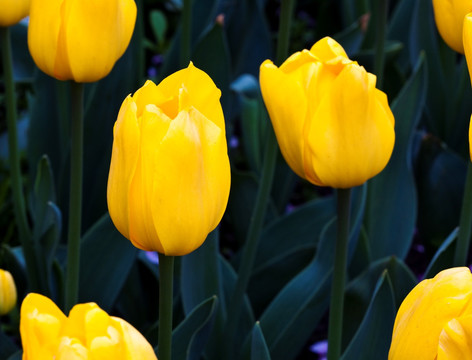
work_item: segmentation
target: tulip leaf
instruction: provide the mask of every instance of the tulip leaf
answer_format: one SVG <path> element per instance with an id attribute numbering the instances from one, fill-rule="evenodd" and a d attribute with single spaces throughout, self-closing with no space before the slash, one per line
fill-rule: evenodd
<path id="1" fill-rule="evenodd" d="M 331 276 L 334 258 L 336 231 L 336 221 L 334 219 L 326 224 L 319 237 L 316 253 L 312 261 L 279 292 L 260 317 L 260 323 L 273 360 L 294 358 L 309 338 L 318 323 L 328 308 Z M 364 185 L 362 187 L 354 189 L 351 203 L 352 222 L 349 242 L 348 259 L 352 259 L 363 217 L 366 189 Z M 288 342 L 291 346 L 285 346 Z"/>
<path id="2" fill-rule="evenodd" d="M 372 258 L 374 260 L 393 254 L 403 259 L 406 255 L 410 247 L 414 233 L 417 210 L 417 197 L 412 167 L 412 147 L 413 133 L 421 116 L 425 98 L 426 74 L 423 58 L 421 57 L 412 76 L 392 105 L 392 111 L 396 120 L 395 124 L 396 142 L 390 161 L 382 172 L 368 182 L 368 197 L 365 226 L 370 243 Z"/>
<path id="3" fill-rule="evenodd" d="M 375 261 L 365 271 L 351 281 L 346 288 L 345 303 L 344 307 L 345 309 L 343 321 L 343 345 L 346 346 L 356 333 L 368 309 L 376 289 L 376 283 L 383 271 L 387 270 L 390 278 L 394 296 L 394 304 L 400 304 L 411 289 L 416 285 L 417 281 L 415 277 L 406 265 L 400 260 L 394 257 L 389 257 Z"/>
<path id="4" fill-rule="evenodd" d="M 261 329 L 259 322 L 256 322 L 252 332 L 251 349 L 251 360 L 271 360 L 270 354 Z"/>
<path id="5" fill-rule="evenodd" d="M 164 15 L 161 11 L 157 10 L 152 10 L 149 16 L 150 23 L 153 33 L 154 36 L 157 41 L 158 45 L 162 46 L 164 42 L 165 38 L 165 34 L 167 27 L 167 21 Z"/>
<path id="6" fill-rule="evenodd" d="M 218 253 L 218 229 L 209 234 L 202 246 L 189 254 L 182 257 L 181 264 L 181 285 L 182 301 L 185 314 L 187 315 L 198 305 L 204 300 L 212 296 L 218 296 L 221 300 L 220 287 L 220 279 Z M 205 267 L 200 265 L 205 263 Z"/>
<path id="7" fill-rule="evenodd" d="M 27 40 L 27 25 L 20 23 L 10 27 L 11 42 L 12 46 L 13 74 L 15 82 L 32 82 L 34 75 L 35 65 L 28 49 Z"/>
<path id="8" fill-rule="evenodd" d="M 117 231 L 108 214 L 106 214 L 85 234 L 81 243 L 80 273 L 79 282 L 79 302 L 96 302 L 100 307 L 106 311 L 110 311 L 118 295 L 126 280 L 137 255 L 137 249 L 125 238 Z"/>
<path id="9" fill-rule="evenodd" d="M 374 360 L 387 358 L 396 311 L 394 301 L 393 290 L 388 271 L 384 271 L 377 283 L 371 302 L 364 318 L 356 334 L 344 353 L 341 359 L 364 360 Z"/>
<path id="10" fill-rule="evenodd" d="M 172 360 L 199 360 L 210 335 L 216 314 L 216 310 L 218 306 L 218 299 L 215 295 L 205 300 L 190 312 L 187 316 L 177 327 L 173 332 L 172 351 Z"/>
<path id="11" fill-rule="evenodd" d="M 424 277 L 426 279 L 434 277 L 438 273 L 443 270 L 453 266 L 454 251 L 458 234 L 459 228 L 455 228 L 448 237 L 444 240 L 439 248 L 436 252 L 429 264 L 425 272 Z"/>

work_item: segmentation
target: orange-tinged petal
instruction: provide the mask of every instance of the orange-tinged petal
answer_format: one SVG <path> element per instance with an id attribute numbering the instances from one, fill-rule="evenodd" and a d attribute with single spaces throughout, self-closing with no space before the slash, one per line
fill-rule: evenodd
<path id="1" fill-rule="evenodd" d="M 29 13 L 30 4 L 30 0 L 0 0 L 0 27 L 5 27 L 13 25 L 17 23 L 22 19 L 26 17 Z"/>
<path id="2" fill-rule="evenodd" d="M 435 359 L 437 354 L 440 334 L 450 321 L 461 316 L 471 299 L 472 295 L 472 275 L 467 267 L 449 269 L 442 271 L 432 279 L 424 280 L 417 285 L 407 296 L 399 308 L 395 322 L 392 337 L 392 341 L 389 353 L 389 360 L 418 359 Z"/>
<path id="3" fill-rule="evenodd" d="M 151 206 L 154 223 L 165 255 L 177 256 L 186 254 L 198 248 L 203 242 L 208 234 L 217 226 L 224 212 L 229 194 L 230 182 L 230 169 L 226 149 L 226 142 L 224 131 L 193 108 L 188 111 L 182 111 L 179 115 L 171 124 L 168 132 L 158 148 L 156 158 L 160 165 L 155 168 Z M 142 162 L 150 162 L 154 160 L 150 157 Z"/>
<path id="4" fill-rule="evenodd" d="M 463 26 L 463 43 L 464 51 L 468 67 L 469 72 L 469 76 L 472 83 L 472 12 L 465 16 Z"/>
<path id="5" fill-rule="evenodd" d="M 293 171 L 302 178 L 306 178 L 303 167 L 303 153 L 304 143 L 303 132 L 305 119 L 307 115 L 307 101 L 302 84 L 280 70 L 271 61 L 267 60 L 260 66 L 260 83 L 262 95 L 272 122 L 279 146 L 286 161 Z"/>
<path id="6" fill-rule="evenodd" d="M 472 315 L 468 315 L 453 319 L 446 324 L 439 337 L 437 360 L 472 360 Z"/>
<path id="7" fill-rule="evenodd" d="M 308 132 L 309 142 L 308 147 L 309 153 L 306 157 L 306 168 L 312 167 L 323 185 L 338 188 L 347 188 L 359 185 L 380 172 L 388 162 L 392 151 L 395 138 L 392 121 L 392 116 L 388 107 L 384 109 L 384 100 L 376 94 L 380 91 L 375 89 L 372 79 L 364 69 L 354 64 L 349 64 L 334 81 L 333 89 L 323 98 L 314 115 Z"/>
<path id="8" fill-rule="evenodd" d="M 114 126 L 114 137 L 107 189 L 107 195 L 108 207 L 111 219 L 120 233 L 127 238 L 129 238 L 129 214 L 128 194 L 138 161 L 139 157 L 140 132 L 138 121 L 136 114 L 137 110 L 136 105 L 129 95 L 123 103 L 120 109 L 117 121 Z"/>
<path id="9" fill-rule="evenodd" d="M 464 53 L 463 41 L 462 40 L 464 16 L 468 13 L 472 12 L 472 2 L 468 0 L 433 0 L 434 16 L 439 33 L 448 46 L 457 52 Z"/>

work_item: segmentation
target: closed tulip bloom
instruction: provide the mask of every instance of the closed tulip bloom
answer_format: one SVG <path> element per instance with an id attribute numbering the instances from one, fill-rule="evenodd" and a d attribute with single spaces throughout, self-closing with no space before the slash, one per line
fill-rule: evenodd
<path id="1" fill-rule="evenodd" d="M 137 10 L 134 0 L 32 0 L 28 33 L 28 44 L 30 52 L 37 66 L 45 73 L 59 80 L 73 80 L 77 82 L 91 82 L 99 80 L 109 74 L 117 60 L 122 56 L 129 44 L 134 28 Z"/>
<path id="2" fill-rule="evenodd" d="M 462 38 L 464 17 L 467 13 L 472 12 L 472 2 L 469 0 L 433 0 L 433 6 L 436 25 L 441 36 L 448 46 L 455 51 L 463 54 L 464 50 Z"/>
<path id="3" fill-rule="evenodd" d="M 134 359 L 153 360 L 157 359 L 152 347 L 142 335 L 132 326 L 122 319 L 110 316 L 94 303 L 79 304 L 73 307 L 68 317 L 48 298 L 38 294 L 30 293 L 25 298 L 21 307 L 20 330 L 23 348 L 23 360 L 42 359 L 70 360 L 79 359 L 84 360 L 88 359 L 93 360 L 99 359 L 104 360 L 130 360 Z"/>
<path id="4" fill-rule="evenodd" d="M 4 315 L 8 313 L 15 307 L 17 299 L 17 293 L 15 283 L 13 278 L 10 272 L 5 270 L 0 269 L 0 315 Z"/>
<path id="5" fill-rule="evenodd" d="M 109 213 L 117 229 L 137 247 L 149 251 L 156 251 L 169 256 L 184 255 L 198 248 L 221 220 L 227 204 L 230 186 L 230 167 L 227 152 L 224 117 L 219 100 L 221 93 L 208 75 L 190 63 L 188 67 L 169 76 L 157 86 L 150 80 L 132 96 L 128 96 L 123 102 L 114 127 L 114 138 L 107 193 Z"/>
<path id="6" fill-rule="evenodd" d="M 333 39 L 326 37 L 319 41 L 309 50 L 303 50 L 292 55 L 278 68 L 268 59 L 260 67 L 260 81 L 263 98 L 271 119 L 280 149 L 287 163 L 296 174 L 316 185 L 338 188 L 348 188 L 359 185 L 380 172 L 388 163 L 393 149 L 395 137 L 394 128 L 394 117 L 389 107 L 386 95 L 375 87 L 376 77 L 348 58 L 343 48 Z"/>
<path id="7" fill-rule="evenodd" d="M 465 267 L 448 269 L 440 272 L 432 279 L 423 280 L 407 295 L 400 307 L 396 316 L 388 360 L 463 360 L 472 359 L 472 275 L 469 269 Z"/>
<path id="8" fill-rule="evenodd" d="M 30 7 L 30 0 L 0 0 L 0 27 L 5 27 L 13 25 L 17 23 L 28 15 Z"/>

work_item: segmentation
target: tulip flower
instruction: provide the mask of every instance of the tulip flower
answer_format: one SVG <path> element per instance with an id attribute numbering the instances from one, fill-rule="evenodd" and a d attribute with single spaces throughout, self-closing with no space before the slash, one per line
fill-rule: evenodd
<path id="1" fill-rule="evenodd" d="M 472 275 L 469 269 L 465 267 L 447 269 L 440 272 L 432 279 L 423 280 L 405 298 L 398 311 L 394 326 L 391 345 L 388 360 L 394 360 L 412 359 L 419 360 L 458 360 L 471 359 L 472 349 Z"/>
<path id="2" fill-rule="evenodd" d="M 389 107 L 386 95 L 375 87 L 376 77 L 348 58 L 343 48 L 333 39 L 326 37 L 317 42 L 310 50 L 303 50 L 292 55 L 278 68 L 268 59 L 260 67 L 260 81 L 263 98 L 271 119 L 280 149 L 287 163 L 296 174 L 316 185 L 338 188 L 348 188 L 359 185 L 380 172 L 386 166 L 392 153 L 395 139 L 393 115 Z"/>
<path id="3" fill-rule="evenodd" d="M 32 0 L 28 33 L 28 43 L 30 52 L 37 66 L 45 73 L 59 80 L 73 80 L 77 82 L 93 82 L 99 80 L 109 74 L 117 60 L 122 56 L 129 44 L 135 24 L 137 9 L 134 0 L 52 0 L 48 1 L 38 0 Z"/>
<path id="4" fill-rule="evenodd" d="M 0 0 L 0 27 L 5 27 L 13 25 L 17 23 L 28 15 L 30 6 L 30 0 Z"/>
<path id="5" fill-rule="evenodd" d="M 21 307 L 20 330 L 23 348 L 23 360 L 40 359 L 55 359 L 59 360 L 74 359 L 89 359 L 130 360 L 134 359 L 153 360 L 157 359 L 152 347 L 142 335 L 129 323 L 117 317 L 110 316 L 94 303 L 81 304 L 74 306 L 67 318 L 62 312 L 49 298 L 35 293 L 30 293 L 25 298 Z"/>
<path id="6" fill-rule="evenodd" d="M 156 86 L 152 81 L 148 81 L 133 96 L 129 95 L 123 102 L 114 127 L 114 137 L 107 192 L 109 213 L 117 229 L 137 247 L 149 251 L 156 251 L 168 256 L 184 255 L 198 248 L 220 221 L 226 208 L 230 186 L 230 169 L 226 143 L 224 118 L 219 100 L 221 93 L 208 75 L 190 63 L 188 67 L 169 76 Z"/>
<path id="7" fill-rule="evenodd" d="M 0 315 L 4 315 L 8 313 L 15 307 L 17 299 L 17 293 L 15 283 L 13 278 L 10 272 L 5 270 L 0 269 Z"/>
<path id="8" fill-rule="evenodd" d="M 467 13 L 472 12 L 472 2 L 469 0 L 433 0 L 434 18 L 435 16 L 436 25 L 441 36 L 448 46 L 458 53 L 464 53 L 464 48 L 462 38 L 464 17 Z"/>

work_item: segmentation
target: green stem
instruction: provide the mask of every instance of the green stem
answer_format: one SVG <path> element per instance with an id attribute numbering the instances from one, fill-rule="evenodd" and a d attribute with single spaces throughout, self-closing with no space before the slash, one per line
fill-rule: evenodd
<path id="1" fill-rule="evenodd" d="M 383 86 L 383 77 L 385 57 L 385 33 L 387 21 L 388 11 L 388 0 L 374 0 L 374 9 L 376 16 L 376 46 L 374 62 L 374 72 L 377 77 L 377 87 L 381 89 Z"/>
<path id="2" fill-rule="evenodd" d="M 341 353 L 342 329 L 344 301 L 344 290 L 346 278 L 346 270 L 350 215 L 350 205 L 351 189 L 337 189 L 337 210 L 338 214 L 337 223 L 337 235 L 333 276 L 329 318 L 328 341 L 328 360 L 339 360 Z"/>
<path id="3" fill-rule="evenodd" d="M 3 71 L 5 83 L 6 116 L 8 132 L 9 156 L 14 212 L 20 240 L 24 254 L 30 285 L 32 291 L 39 291 L 40 286 L 37 274 L 36 263 L 36 258 L 34 254 L 34 246 L 32 240 L 30 227 L 28 223 L 22 185 L 22 181 L 20 165 L 20 158 L 18 149 L 17 120 L 17 116 L 15 92 L 13 77 L 12 57 L 10 36 L 8 27 L 0 27 L 2 54 Z"/>
<path id="4" fill-rule="evenodd" d="M 83 166 L 83 84 L 71 82 L 71 165 L 69 209 L 68 238 L 67 265 L 65 300 L 65 307 L 67 313 L 78 301 L 79 270 L 80 258 L 81 217 L 82 211 L 82 188 Z"/>
<path id="5" fill-rule="evenodd" d="M 158 356 L 159 360 L 171 360 L 172 338 L 172 327 L 173 305 L 173 283 L 174 261 L 174 257 L 158 253 L 159 259 L 159 272 L 160 276 L 159 283 L 159 322 L 158 345 Z"/>
<path id="6" fill-rule="evenodd" d="M 192 15 L 192 0 L 184 0 L 182 18 L 182 31 L 180 55 L 180 64 L 182 68 L 186 67 L 189 63 L 190 59 L 191 47 L 191 37 Z"/>
<path id="7" fill-rule="evenodd" d="M 455 249 L 454 262 L 454 266 L 467 266 L 467 261 L 469 249 L 471 228 L 472 220 L 472 163 L 469 161 L 468 167 L 461 212 L 458 236 L 457 244 Z"/>
<path id="8" fill-rule="evenodd" d="M 231 297 L 228 309 L 228 316 L 225 334 L 226 340 L 225 358 L 229 359 L 234 356 L 234 340 L 244 297 L 253 267 L 257 248 L 265 216 L 268 201 L 272 186 L 275 167 L 277 156 L 277 142 L 272 128 L 269 128 L 264 155 L 264 160 L 261 178 L 254 208 L 250 222 L 241 263 L 235 288 Z M 295 0 L 282 0 L 281 17 L 278 39 L 279 39 L 276 57 L 276 63 L 280 64 L 287 55 L 290 32 L 291 21 Z"/>

